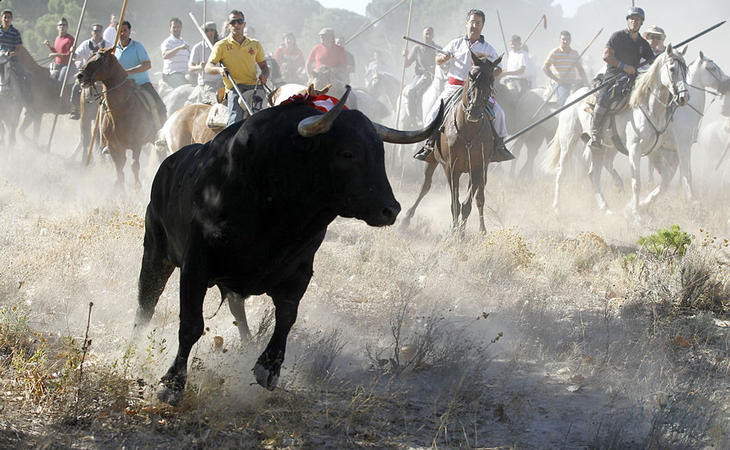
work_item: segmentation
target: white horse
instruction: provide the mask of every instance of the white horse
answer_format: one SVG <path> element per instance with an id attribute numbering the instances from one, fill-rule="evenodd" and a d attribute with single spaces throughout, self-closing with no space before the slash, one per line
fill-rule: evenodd
<path id="1" fill-rule="evenodd" d="M 658 56 L 646 72 L 638 76 L 629 100 L 627 108 L 615 115 L 616 132 L 628 152 L 631 167 L 632 185 L 632 197 L 629 205 L 635 222 L 640 223 L 639 202 L 640 186 L 640 160 L 641 156 L 661 147 L 675 107 L 686 105 L 689 95 L 686 83 L 687 67 L 682 54 L 675 51 L 670 44 L 664 53 Z M 560 114 L 558 127 L 546 163 L 546 168 L 556 170 L 556 175 L 553 208 L 557 212 L 559 207 L 560 187 L 563 169 L 567 157 L 580 141 L 581 134 L 590 130 L 591 116 L 585 109 L 585 102 L 580 102 Z M 609 130 L 604 130 L 603 149 L 593 149 L 585 146 L 584 159 L 588 166 L 588 172 L 599 209 L 611 214 L 602 192 L 600 181 L 601 170 L 605 168 L 610 171 L 616 150 L 608 136 Z M 583 88 L 574 93 L 568 101 L 584 94 L 589 89 Z"/>
<path id="2" fill-rule="evenodd" d="M 674 115 L 673 123 L 670 129 L 673 142 L 666 143 L 677 150 L 679 159 L 680 181 L 685 191 L 686 198 L 690 201 L 694 199 L 692 184 L 691 155 L 692 146 L 697 142 L 702 116 L 706 108 L 706 93 L 718 94 L 722 84 L 727 77 L 719 66 L 712 60 L 708 58 L 700 51 L 699 56 L 689 67 L 687 78 L 687 84 L 691 90 L 691 97 L 686 108 L 679 108 Z"/>

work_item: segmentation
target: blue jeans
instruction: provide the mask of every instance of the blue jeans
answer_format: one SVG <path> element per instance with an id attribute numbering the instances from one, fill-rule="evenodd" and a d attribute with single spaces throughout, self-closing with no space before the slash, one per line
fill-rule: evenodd
<path id="1" fill-rule="evenodd" d="M 227 94 L 228 118 L 227 126 L 229 126 L 236 122 L 240 121 L 244 119 L 244 112 L 238 101 L 238 94 L 234 89 L 230 89 Z M 242 94 L 246 91 L 254 89 L 254 85 L 237 84 L 237 85 Z"/>

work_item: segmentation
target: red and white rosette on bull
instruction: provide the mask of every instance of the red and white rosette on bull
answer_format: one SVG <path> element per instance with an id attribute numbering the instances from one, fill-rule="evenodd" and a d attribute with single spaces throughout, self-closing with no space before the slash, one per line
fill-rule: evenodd
<path id="1" fill-rule="evenodd" d="M 281 105 L 292 104 L 304 104 L 309 105 L 323 112 L 329 112 L 339 101 L 336 97 L 325 95 L 314 96 L 304 93 L 292 96 L 281 103 Z M 344 109 L 348 109 L 345 105 Z"/>

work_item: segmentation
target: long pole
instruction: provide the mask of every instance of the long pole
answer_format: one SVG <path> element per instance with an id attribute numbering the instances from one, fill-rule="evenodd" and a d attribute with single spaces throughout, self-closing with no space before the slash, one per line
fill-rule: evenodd
<path id="1" fill-rule="evenodd" d="M 252 116 L 254 113 L 252 109 L 248 104 L 244 98 L 240 90 L 232 77 L 230 73 L 226 72 L 226 76 L 232 85 L 232 87 L 238 95 L 240 103 L 244 106 L 250 116 Z M 190 11 L 189 16 L 193 22 L 196 28 L 201 34 L 204 41 L 211 50 L 213 49 L 213 45 L 208 39 L 204 31 L 200 26 L 194 16 Z"/>
<path id="2" fill-rule="evenodd" d="M 508 48 L 506 39 L 502 23 L 500 14 L 498 10 L 496 10 L 497 17 L 500 30 L 504 46 L 505 52 L 506 53 L 508 52 Z"/>
<path id="3" fill-rule="evenodd" d="M 74 38 L 74 42 L 70 50 L 69 57 L 67 64 L 67 69 L 64 76 L 59 95 L 59 101 L 63 102 L 63 96 L 68 77 L 73 63 L 79 36 L 85 13 L 88 0 L 84 0 L 81 11 Z M 46 151 L 50 151 L 51 144 L 55 130 L 59 113 L 56 111 L 49 137 L 48 143 L 46 147 Z"/>
<path id="4" fill-rule="evenodd" d="M 345 41 L 345 45 L 346 45 L 353 40 L 358 36 L 373 26 L 392 12 L 407 0 L 402 0 L 389 9 L 379 17 L 363 27 L 351 37 Z"/>
<path id="5" fill-rule="evenodd" d="M 396 117 L 395 128 L 398 129 L 402 102 L 402 95 L 398 95 L 398 100 Z M 413 5 L 413 0 L 410 0 L 408 17 L 407 26 L 407 35 L 410 35 Z M 400 83 L 399 94 L 402 93 L 404 85 L 406 68 L 405 60 L 404 58 L 403 64 Z M 409 43 L 407 39 L 405 43 L 404 50 L 405 54 L 407 55 Z"/>
<path id="6" fill-rule="evenodd" d="M 101 118 L 102 110 L 104 106 L 101 102 L 98 108 L 96 117 L 94 125 L 94 130 L 87 155 L 87 159 L 86 164 L 88 166 L 90 162 L 91 153 L 93 149 L 95 143 L 95 139 Z M 123 3 L 122 9 L 118 23 L 115 38 L 112 49 L 116 49 L 119 41 L 121 27 L 125 17 L 128 1 L 129 0 L 124 0 Z"/>
<path id="7" fill-rule="evenodd" d="M 544 27 L 546 30 L 547 24 L 546 20 L 546 16 L 547 15 L 543 14 L 531 31 L 522 43 L 523 47 L 532 36 L 542 21 L 544 23 Z"/>
<path id="8" fill-rule="evenodd" d="M 586 46 L 575 61 L 571 65 L 569 71 L 573 70 L 578 64 L 583 56 L 590 47 L 595 41 L 602 32 L 604 28 L 601 28 Z M 549 95 L 531 117 L 530 119 L 534 119 L 547 104 L 551 99 L 557 90 L 559 85 L 556 83 Z"/>
<path id="9" fill-rule="evenodd" d="M 620 72 L 605 79 L 602 83 L 594 88 L 591 89 L 579 97 L 534 123 L 526 127 L 514 134 L 508 137 L 504 142 L 507 143 L 513 140 L 553 117 L 577 103 L 611 83 L 621 75 Z M 698 38 L 723 25 L 727 21 L 722 21 L 682 41 L 676 45 L 676 49 Z"/>

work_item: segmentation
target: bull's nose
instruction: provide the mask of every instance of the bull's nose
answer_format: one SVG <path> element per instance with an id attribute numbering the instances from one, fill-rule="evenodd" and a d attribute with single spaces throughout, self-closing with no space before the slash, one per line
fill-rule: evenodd
<path id="1" fill-rule="evenodd" d="M 401 209 L 400 205 L 397 203 L 392 206 L 388 206 L 384 207 L 381 211 L 381 217 L 385 223 L 390 224 L 394 224 L 395 220 Z"/>

